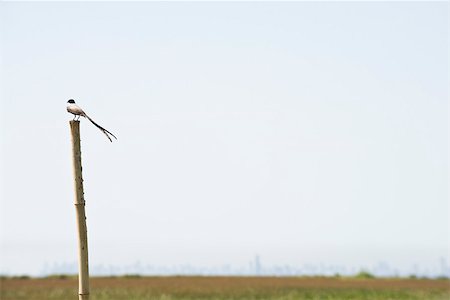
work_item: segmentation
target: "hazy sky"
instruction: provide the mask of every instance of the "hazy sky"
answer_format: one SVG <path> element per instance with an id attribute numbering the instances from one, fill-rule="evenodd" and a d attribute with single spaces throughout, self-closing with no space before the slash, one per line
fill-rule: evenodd
<path id="1" fill-rule="evenodd" d="M 243 265 L 258 253 L 263 263 L 299 266 L 306 263 L 340 264 L 347 266 L 370 266 L 382 260 L 403 270 L 415 264 L 423 268 L 434 268 L 442 256 L 450 262 L 448 175 L 449 2 L 317 3 L 308 2 L 218 3 L 207 2 L 189 3 L 164 2 L 152 3 L 26 3 L 0 2 L 0 70 L 1 228 L 1 272 L 39 274 L 45 263 L 76 261 L 76 233 L 69 120 L 65 102 L 72 97 L 95 120 L 119 137 L 113 144 L 85 119 L 81 122 L 83 169 L 91 264 L 127 265 L 137 261 L 162 265 L 191 264 L 205 266 L 229 264 Z"/>

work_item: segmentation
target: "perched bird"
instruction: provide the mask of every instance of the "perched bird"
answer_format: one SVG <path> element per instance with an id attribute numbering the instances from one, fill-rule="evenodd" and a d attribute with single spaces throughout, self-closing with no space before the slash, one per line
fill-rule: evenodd
<path id="1" fill-rule="evenodd" d="M 91 122 L 104 133 L 111 142 L 112 142 L 112 140 L 109 135 L 113 137 L 117 140 L 116 136 L 107 130 L 96 123 L 78 106 L 73 99 L 69 99 L 71 100 L 68 100 L 67 110 L 68 112 L 73 114 L 74 115 L 74 119 L 72 120 L 79 120 L 80 116 L 82 116 L 86 118 Z"/>

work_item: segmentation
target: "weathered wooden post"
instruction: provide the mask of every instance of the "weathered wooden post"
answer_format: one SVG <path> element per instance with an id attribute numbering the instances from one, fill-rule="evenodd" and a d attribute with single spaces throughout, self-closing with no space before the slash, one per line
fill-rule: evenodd
<path id="1" fill-rule="evenodd" d="M 87 228 L 86 224 L 85 207 L 82 173 L 81 157 L 80 140 L 79 121 L 73 120 L 70 123 L 72 142 L 73 165 L 75 194 L 75 204 L 77 221 L 78 239 L 79 280 L 79 300 L 89 300 L 89 280 L 88 257 Z"/>

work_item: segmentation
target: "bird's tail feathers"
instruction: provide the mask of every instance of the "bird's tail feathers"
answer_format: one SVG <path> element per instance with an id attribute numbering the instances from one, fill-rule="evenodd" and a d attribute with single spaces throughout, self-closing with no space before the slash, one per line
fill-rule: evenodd
<path id="1" fill-rule="evenodd" d="M 109 134 L 117 140 L 117 137 L 113 134 L 101 126 L 96 123 L 85 113 L 84 112 L 84 116 L 92 123 L 104 133 L 110 141 L 111 143 L 112 141 L 112 140 L 108 134 Z"/>

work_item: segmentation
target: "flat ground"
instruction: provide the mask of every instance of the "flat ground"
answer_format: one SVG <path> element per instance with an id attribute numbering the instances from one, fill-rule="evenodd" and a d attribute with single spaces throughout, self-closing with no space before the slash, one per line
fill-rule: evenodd
<path id="1" fill-rule="evenodd" d="M 91 278 L 91 300 L 138 299 L 162 299 L 166 300 L 191 299 L 212 299 L 216 300 L 229 299 L 237 300 L 250 299 L 275 299 L 279 300 L 302 299 L 317 299 L 338 300 L 343 299 L 374 300 L 387 299 L 392 300 L 403 299 L 450 300 L 450 280 L 409 279 L 369 279 L 347 278 L 297 277 L 183 277 L 123 277 Z M 77 294 L 78 281 L 76 277 L 61 278 L 24 279 L 14 278 L 2 278 L 0 282 L 0 300 L 38 300 L 59 299 L 63 300 L 78 299 Z"/>

